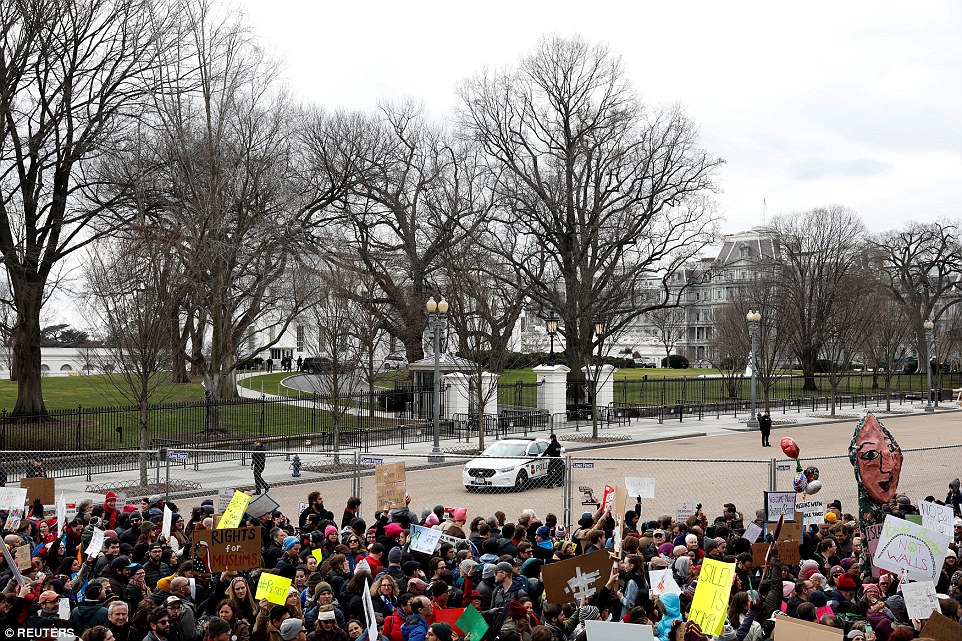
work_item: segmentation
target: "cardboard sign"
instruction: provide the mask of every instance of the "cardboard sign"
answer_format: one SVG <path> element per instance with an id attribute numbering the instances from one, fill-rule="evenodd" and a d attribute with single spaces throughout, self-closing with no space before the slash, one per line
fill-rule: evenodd
<path id="1" fill-rule="evenodd" d="M 803 502 L 796 502 L 796 509 L 803 514 L 804 526 L 806 528 L 812 525 L 816 525 L 824 523 L 825 510 L 823 501 L 808 500 Z"/>
<path id="2" fill-rule="evenodd" d="M 234 494 L 227 509 L 219 521 L 216 525 L 216 529 L 233 529 L 239 526 L 248 507 L 251 501 L 251 496 L 236 489 Z"/>
<path id="3" fill-rule="evenodd" d="M 613 557 L 621 559 L 621 548 L 623 535 L 624 519 L 628 497 L 628 491 L 624 488 L 618 487 L 615 491 L 615 499 L 613 517 L 615 524 L 613 535 Z"/>
<path id="4" fill-rule="evenodd" d="M 741 538 L 745 539 L 754 544 L 762 533 L 762 528 L 758 524 L 754 522 L 750 522 L 746 529 Z"/>
<path id="5" fill-rule="evenodd" d="M 924 527 L 950 537 L 954 537 L 954 531 L 953 527 L 954 515 L 952 507 L 947 505 L 940 505 L 935 503 L 919 501 L 919 509 L 922 519 L 921 525 Z"/>
<path id="6" fill-rule="evenodd" d="M 464 636 L 464 631 L 459 628 L 457 624 L 458 620 L 462 617 L 466 609 L 467 608 L 447 608 L 436 610 L 434 614 L 436 622 L 445 622 L 452 626 L 456 637 Z"/>
<path id="7" fill-rule="evenodd" d="M 676 506 L 676 521 L 684 523 L 697 512 L 696 503 L 678 503 Z"/>
<path id="8" fill-rule="evenodd" d="M 801 512 L 796 512 L 792 520 L 786 519 L 779 534 L 779 541 L 787 541 L 802 542 L 803 532 L 803 516 Z"/>
<path id="9" fill-rule="evenodd" d="M 440 531 L 416 525 L 411 525 L 411 537 L 409 543 L 410 550 L 421 552 L 428 555 L 433 554 L 440 541 Z"/>
<path id="10" fill-rule="evenodd" d="M 26 503 L 28 490 L 26 488 L 6 487 L 0 488 L 0 510 L 9 510 L 24 507 Z"/>
<path id="11" fill-rule="evenodd" d="M 933 612 L 928 620 L 923 627 L 919 638 L 929 637 L 937 641 L 957 641 L 962 638 L 962 625 L 952 620 L 939 612 Z"/>
<path id="12" fill-rule="evenodd" d="M 644 477 L 625 477 L 624 482 L 629 496 L 633 498 L 651 499 L 655 499 L 655 479 Z"/>
<path id="13" fill-rule="evenodd" d="M 542 567 L 542 576 L 548 601 L 559 604 L 571 602 L 580 602 L 582 597 L 590 598 L 608 581 L 613 563 L 607 550 L 598 550 L 589 554 L 547 564 Z"/>
<path id="14" fill-rule="evenodd" d="M 940 607 L 934 583 L 930 581 L 921 581 L 923 582 L 903 583 L 901 587 L 909 618 L 920 619 L 928 619 L 932 612 L 940 612 Z"/>
<path id="15" fill-rule="evenodd" d="M 833 628 L 812 622 L 804 621 L 784 616 L 778 616 L 776 622 L 773 637 L 774 641 L 843 641 L 843 631 L 837 628 Z"/>
<path id="16" fill-rule="evenodd" d="M 12 570 L 14 578 L 21 587 L 23 587 L 29 583 L 20 572 L 14 559 L 6 545 L 0 545 L 0 549 L 8 566 Z"/>
<path id="17" fill-rule="evenodd" d="M 653 570 L 649 571 L 649 582 L 653 595 L 659 595 L 668 593 L 672 593 L 677 595 L 681 595 L 681 590 L 673 578 L 672 573 L 670 569 L 663 569 L 659 570 Z"/>
<path id="18" fill-rule="evenodd" d="M 769 547 L 769 543 L 753 543 L 751 547 L 753 567 L 765 567 L 766 558 Z"/>
<path id="19" fill-rule="evenodd" d="M 731 592 L 736 564 L 720 562 L 706 557 L 703 562 L 688 618 L 688 620 L 698 623 L 702 629 L 703 634 L 712 635 L 721 635 L 727 616 L 728 603 Z"/>
<path id="20" fill-rule="evenodd" d="M 267 494 L 263 494 L 250 502 L 246 511 L 249 515 L 255 518 L 259 518 L 265 514 L 272 512 L 279 508 L 279 503 Z"/>
<path id="21" fill-rule="evenodd" d="M 26 502 L 32 504 L 36 499 L 40 499 L 41 503 L 48 505 L 54 504 L 55 500 L 55 478 L 25 478 L 20 480 L 20 487 L 26 489 Z"/>
<path id="22" fill-rule="evenodd" d="M 205 530 L 195 530 L 192 536 L 194 556 L 205 562 L 210 573 L 256 569 L 261 566 L 261 527 L 248 527 L 244 528 Z"/>
<path id="23" fill-rule="evenodd" d="M 888 514 L 884 521 L 882 530 L 873 559 L 874 565 L 897 574 L 902 574 L 915 581 L 928 581 L 937 582 L 948 550 L 949 537 Z"/>
<path id="24" fill-rule="evenodd" d="M 473 605 L 469 605 L 464 609 L 464 613 L 456 622 L 457 626 L 467 635 L 469 641 L 480 641 L 487 631 L 489 627 L 481 614 Z"/>
<path id="25" fill-rule="evenodd" d="M 626 630 L 624 624 L 617 622 L 611 622 L 594 620 L 585 622 L 585 629 L 587 641 L 624 641 L 626 634 Z M 633 641 L 654 641 L 653 628 L 649 625 L 637 625 L 632 627 L 630 636 Z"/>
<path id="26" fill-rule="evenodd" d="M 879 538 L 882 532 L 883 524 L 873 524 L 865 527 L 863 533 L 863 544 L 867 549 L 869 553 L 869 560 L 873 561 L 877 548 Z M 876 578 L 880 576 L 880 569 L 872 563 L 872 575 Z"/>
<path id="27" fill-rule="evenodd" d="M 24 571 L 31 567 L 32 563 L 31 551 L 29 543 L 16 547 L 14 556 L 17 567 L 20 571 Z"/>
<path id="28" fill-rule="evenodd" d="M 94 527 L 90 541 L 84 553 L 89 557 L 94 557 L 102 550 L 105 539 L 105 531 Z"/>
<path id="29" fill-rule="evenodd" d="M 783 540 L 779 545 L 777 552 L 778 557 L 783 565 L 799 565 L 801 560 L 800 553 L 800 548 L 798 542 L 787 540 Z"/>
<path id="30" fill-rule="evenodd" d="M 378 510 L 391 510 L 405 505 L 406 485 L 406 470 L 404 460 L 398 462 L 375 466 L 376 494 L 376 502 Z"/>
<path id="31" fill-rule="evenodd" d="M 766 520 L 769 522 L 777 522 L 782 515 L 786 516 L 784 521 L 789 522 L 794 520 L 796 511 L 796 504 L 797 494 L 794 492 L 764 492 L 764 502 L 766 513 Z"/>
<path id="32" fill-rule="evenodd" d="M 286 601 L 292 580 L 281 576 L 264 572 L 260 574 L 255 596 L 256 601 L 266 598 L 269 602 L 279 605 L 284 605 Z"/>

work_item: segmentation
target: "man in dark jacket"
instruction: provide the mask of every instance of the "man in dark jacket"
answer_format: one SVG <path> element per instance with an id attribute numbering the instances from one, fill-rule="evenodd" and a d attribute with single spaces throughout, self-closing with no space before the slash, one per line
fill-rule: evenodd
<path id="1" fill-rule="evenodd" d="M 334 518 L 333 513 L 325 509 L 323 498 L 319 491 L 314 491 L 308 494 L 308 506 L 303 510 L 299 516 L 299 528 L 304 531 L 307 521 L 308 515 L 313 514 L 317 515 L 320 520 L 328 520 L 333 522 Z"/>
<path id="2" fill-rule="evenodd" d="M 129 610 L 127 603 L 120 601 L 114 601 L 108 608 L 107 626 L 113 634 L 116 641 L 137 641 L 135 633 L 132 633 L 131 625 L 128 618 Z"/>
<path id="3" fill-rule="evenodd" d="M 103 592 L 100 584 L 91 581 L 84 594 L 84 599 L 72 612 L 70 616 L 70 625 L 73 629 L 74 633 L 80 635 L 86 630 L 98 625 L 106 625 L 108 621 L 108 610 L 103 605 Z"/>
<path id="4" fill-rule="evenodd" d="M 495 566 L 494 587 L 492 593 L 490 607 L 484 614 L 486 619 L 493 630 L 500 630 L 508 615 L 508 604 L 514 600 L 521 602 L 529 599 L 520 580 L 516 579 L 513 574 L 513 566 L 507 562 L 500 562 Z"/>
<path id="5" fill-rule="evenodd" d="M 771 445 L 769 441 L 772 427 L 772 421 L 769 410 L 765 410 L 763 414 L 759 414 L 757 418 L 761 433 L 762 441 L 762 445 L 765 447 L 770 447 Z"/>
<path id="6" fill-rule="evenodd" d="M 260 440 L 256 440 L 254 444 L 253 452 L 251 456 L 252 468 L 256 489 L 255 494 L 261 494 L 261 488 L 263 487 L 265 493 L 269 491 L 269 487 L 264 480 L 262 476 L 266 463 L 266 459 L 265 448 L 263 444 Z"/>
<path id="7" fill-rule="evenodd" d="M 163 546 L 159 543 L 153 543 L 150 547 L 148 553 L 148 558 L 144 566 L 146 586 L 155 592 L 156 586 L 159 579 L 170 576 L 174 573 L 170 566 L 163 562 Z"/>

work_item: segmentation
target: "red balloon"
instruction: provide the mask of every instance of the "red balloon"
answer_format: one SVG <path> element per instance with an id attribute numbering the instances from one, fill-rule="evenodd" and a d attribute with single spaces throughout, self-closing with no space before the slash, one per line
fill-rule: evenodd
<path id="1" fill-rule="evenodd" d="M 781 448 L 785 455 L 793 459 L 797 459 L 799 455 L 800 451 L 799 447 L 792 437 L 783 437 L 781 440 Z"/>

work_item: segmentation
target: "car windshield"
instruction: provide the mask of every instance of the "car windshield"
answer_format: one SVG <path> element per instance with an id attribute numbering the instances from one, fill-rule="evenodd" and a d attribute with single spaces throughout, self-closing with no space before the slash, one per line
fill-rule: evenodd
<path id="1" fill-rule="evenodd" d="M 491 457 L 523 457 L 526 453 L 526 444 L 522 443 L 510 443 L 500 442 L 492 445 L 485 449 L 482 456 Z"/>

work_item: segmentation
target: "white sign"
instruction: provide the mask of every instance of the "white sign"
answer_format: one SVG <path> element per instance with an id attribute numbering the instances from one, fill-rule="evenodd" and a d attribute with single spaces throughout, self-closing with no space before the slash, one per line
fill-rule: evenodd
<path id="1" fill-rule="evenodd" d="M 279 503 L 267 494 L 265 493 L 252 501 L 248 506 L 246 510 L 247 514 L 255 518 L 259 518 L 262 516 L 279 508 Z"/>
<path id="2" fill-rule="evenodd" d="M 628 492 L 628 496 L 632 498 L 652 499 L 655 498 L 655 479 L 644 477 L 625 477 L 625 486 Z"/>
<path id="3" fill-rule="evenodd" d="M 16 508 L 10 508 L 6 521 L 3 528 L 10 532 L 16 532 L 20 525 L 24 514 L 24 507 L 20 507 Z"/>
<path id="4" fill-rule="evenodd" d="M 587 641 L 623 641 L 626 635 L 624 624 L 617 622 L 612 622 L 595 620 L 585 622 L 585 630 Z M 653 627 L 649 625 L 638 625 L 631 627 L 630 634 L 633 641 L 654 641 Z"/>
<path id="5" fill-rule="evenodd" d="M 71 610 L 70 605 L 70 600 L 67 598 L 59 598 L 58 603 L 58 617 L 63 620 L 66 621 L 70 619 Z"/>
<path id="6" fill-rule="evenodd" d="M 170 533 L 172 522 L 172 512 L 169 507 L 165 503 L 163 514 L 162 528 L 161 535 L 166 538 L 170 538 Z"/>
<path id="7" fill-rule="evenodd" d="M 825 510 L 823 501 L 807 501 L 796 503 L 796 511 L 802 512 L 804 516 L 804 528 L 812 525 L 816 525 L 824 523 Z"/>
<path id="8" fill-rule="evenodd" d="M 796 507 L 796 500 L 797 496 L 795 492 L 765 492 L 766 517 L 768 522 L 778 522 L 783 514 L 785 522 L 794 522 Z"/>
<path id="9" fill-rule="evenodd" d="M 16 487 L 4 487 L 0 489 L 0 510 L 7 510 L 24 507 L 26 500 L 27 489 Z"/>
<path id="10" fill-rule="evenodd" d="M 90 541 L 85 551 L 85 554 L 90 557 L 94 557 L 102 550 L 105 538 L 105 531 L 94 527 Z"/>
<path id="11" fill-rule="evenodd" d="M 922 526 L 950 537 L 954 536 L 953 524 L 954 518 L 953 510 L 951 506 L 938 504 L 924 501 L 919 501 L 919 511 L 922 517 Z"/>
<path id="12" fill-rule="evenodd" d="M 933 611 L 937 612 L 941 611 L 934 583 L 930 581 L 920 581 L 922 582 L 903 583 L 901 587 L 909 619 L 927 619 Z"/>
<path id="13" fill-rule="evenodd" d="M 762 528 L 755 522 L 751 522 L 746 528 L 744 533 L 741 538 L 747 539 L 749 542 L 753 543 L 757 541 L 762 532 Z"/>
<path id="14" fill-rule="evenodd" d="M 216 512 L 222 514 L 225 512 L 234 494 L 234 488 L 221 488 L 218 490 Z"/>
<path id="15" fill-rule="evenodd" d="M 427 554 L 433 554 L 437 546 L 440 539 L 440 531 L 416 525 L 411 525 L 411 538 L 409 544 L 410 550 L 421 552 Z"/>
<path id="16" fill-rule="evenodd" d="M 873 560 L 875 566 L 897 574 L 904 574 L 913 581 L 929 581 L 936 582 L 939 578 L 950 540 L 949 537 L 902 519 L 887 515 L 878 541 Z"/>
<path id="17" fill-rule="evenodd" d="M 649 585 L 651 586 L 652 594 L 656 596 L 661 594 L 672 593 L 678 595 L 682 594 L 680 588 L 673 578 L 672 573 L 669 569 L 662 569 L 649 571 Z"/>
<path id="18" fill-rule="evenodd" d="M 58 535 L 63 532 L 66 521 L 66 501 L 62 493 L 60 497 L 56 502 L 56 515 L 58 523 L 58 530 L 57 528 Z"/>
<path id="19" fill-rule="evenodd" d="M 684 522 L 696 513 L 696 503 L 678 503 L 676 506 L 676 520 L 679 522 Z"/>

